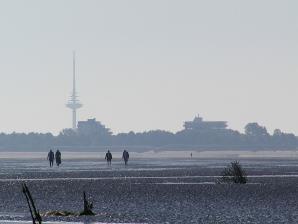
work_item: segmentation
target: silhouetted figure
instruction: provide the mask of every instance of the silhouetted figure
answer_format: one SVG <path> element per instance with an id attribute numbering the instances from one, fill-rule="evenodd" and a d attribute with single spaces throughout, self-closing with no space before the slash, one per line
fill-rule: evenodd
<path id="1" fill-rule="evenodd" d="M 194 156 L 192 155 L 194 154 L 190 153 L 191 158 Z"/>
<path id="2" fill-rule="evenodd" d="M 125 163 L 126 166 L 129 158 L 129 154 L 125 149 L 123 152 L 123 156 L 122 157 Z"/>
<path id="3" fill-rule="evenodd" d="M 54 166 L 53 165 L 54 159 L 54 153 L 51 149 L 50 152 L 48 154 L 47 159 L 48 159 L 50 163 L 50 167 Z"/>
<path id="4" fill-rule="evenodd" d="M 107 159 L 107 163 L 110 167 L 111 165 L 112 155 L 110 151 L 108 149 L 108 151 L 105 156 L 106 161 Z"/>
<path id="5" fill-rule="evenodd" d="M 56 164 L 58 166 L 58 168 L 61 163 L 61 153 L 58 149 L 55 154 Z"/>

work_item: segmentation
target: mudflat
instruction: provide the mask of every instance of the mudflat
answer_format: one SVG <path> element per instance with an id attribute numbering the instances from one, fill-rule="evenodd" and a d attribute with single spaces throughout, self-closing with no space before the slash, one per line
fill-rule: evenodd
<path id="1" fill-rule="evenodd" d="M 79 217 L 75 216 L 61 217 L 48 216 L 43 218 L 47 224 L 56 221 L 66 223 L 189 223 L 298 223 L 298 161 L 288 158 L 238 159 L 248 173 L 248 184 L 240 185 L 216 184 L 222 169 L 235 159 L 207 158 L 153 158 L 149 159 L 143 158 L 131 159 L 126 167 L 120 159 L 114 159 L 110 168 L 103 160 L 93 158 L 75 159 L 64 159 L 61 167 L 50 168 L 46 160 L 10 158 L 11 159 L 0 159 L 0 223 L 6 223 L 16 221 L 23 224 L 30 220 L 30 216 L 25 199 L 21 191 L 21 183 L 26 182 L 31 191 L 39 210 L 43 213 L 55 210 L 77 212 L 83 209 L 83 191 L 86 191 L 87 195 L 94 204 L 94 212 L 98 215 L 91 217 Z"/>

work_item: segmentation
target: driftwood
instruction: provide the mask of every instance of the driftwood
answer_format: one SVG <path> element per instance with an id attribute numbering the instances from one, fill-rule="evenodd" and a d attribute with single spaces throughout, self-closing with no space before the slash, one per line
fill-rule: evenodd
<path id="1" fill-rule="evenodd" d="M 43 216 L 47 217 L 48 216 L 74 216 L 72 217 L 79 216 L 85 216 L 83 215 L 90 216 L 94 215 L 96 214 L 92 211 L 93 207 L 93 203 L 88 201 L 86 195 L 85 191 L 83 192 L 84 206 L 84 210 L 80 212 L 61 211 L 50 211 L 43 214 Z"/>
<path id="2" fill-rule="evenodd" d="M 70 216 L 74 217 L 81 216 L 93 216 L 96 214 L 92 211 L 93 207 L 93 203 L 88 201 L 86 195 L 85 190 L 83 193 L 83 200 L 84 210 L 80 212 L 62 211 L 49 211 L 42 214 L 43 217 L 55 216 L 56 217 L 60 216 L 63 217 Z"/>
<path id="3" fill-rule="evenodd" d="M 30 192 L 26 184 L 24 183 L 22 186 L 22 191 L 24 194 L 26 198 L 29 209 L 33 223 L 34 224 L 40 224 L 42 223 L 42 219 L 39 212 L 36 208 L 34 201 Z"/>
<path id="4" fill-rule="evenodd" d="M 84 210 L 80 212 L 60 211 L 49 211 L 42 214 L 43 217 L 52 216 L 93 216 L 96 214 L 92 211 L 93 207 L 93 203 L 88 201 L 86 195 L 85 191 L 84 190 L 83 195 Z M 22 184 L 22 191 L 24 194 L 26 198 L 29 209 L 33 223 L 34 224 L 42 224 L 42 220 L 41 216 L 39 212 L 36 208 L 34 201 L 30 192 L 26 184 Z"/>
<path id="5" fill-rule="evenodd" d="M 44 213 L 41 215 L 44 217 L 54 216 L 57 217 L 61 216 L 60 217 L 74 216 L 78 216 L 78 213 L 76 213 L 68 211 L 49 211 Z"/>
<path id="6" fill-rule="evenodd" d="M 96 214 L 92 211 L 93 207 L 93 203 L 88 201 L 86 197 L 86 194 L 84 190 L 83 195 L 84 205 L 84 209 L 80 214 L 80 216 L 86 215 L 89 216 L 95 215 Z"/>

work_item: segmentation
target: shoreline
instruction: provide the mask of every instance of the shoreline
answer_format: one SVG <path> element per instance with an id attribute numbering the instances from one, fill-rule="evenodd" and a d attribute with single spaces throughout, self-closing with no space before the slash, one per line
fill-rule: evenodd
<path id="1" fill-rule="evenodd" d="M 208 151 L 210 150 L 202 151 L 190 151 L 162 151 L 154 152 L 156 151 L 139 152 L 129 151 L 131 159 L 192 159 L 298 159 L 298 150 L 272 150 L 274 151 L 266 150 L 257 151 L 251 150 L 242 150 Z M 46 159 L 47 152 L 43 151 L 0 151 L 0 159 L 14 159 L 18 160 L 39 159 Z M 73 151 L 62 151 L 62 160 L 73 160 L 104 159 L 105 151 L 100 151 L 96 152 L 92 151 L 81 152 Z M 113 152 L 112 150 L 114 160 L 122 160 L 122 152 Z M 192 152 L 192 158 L 189 156 Z"/>

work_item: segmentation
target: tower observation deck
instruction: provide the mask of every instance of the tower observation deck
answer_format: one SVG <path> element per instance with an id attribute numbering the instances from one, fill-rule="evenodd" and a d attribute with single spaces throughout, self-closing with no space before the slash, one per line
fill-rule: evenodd
<path id="1" fill-rule="evenodd" d="M 66 105 L 66 106 L 72 110 L 72 128 L 75 129 L 77 128 L 77 122 L 76 113 L 77 109 L 81 108 L 82 106 L 83 105 L 79 102 L 78 97 L 76 90 L 76 84 L 75 67 L 75 53 L 73 53 L 73 88 L 72 93 L 68 102 Z"/>

